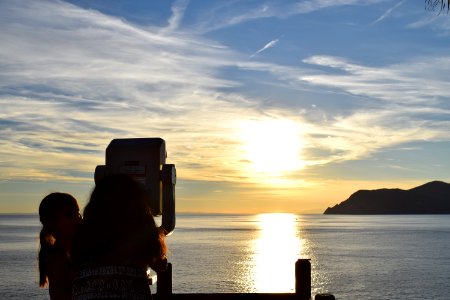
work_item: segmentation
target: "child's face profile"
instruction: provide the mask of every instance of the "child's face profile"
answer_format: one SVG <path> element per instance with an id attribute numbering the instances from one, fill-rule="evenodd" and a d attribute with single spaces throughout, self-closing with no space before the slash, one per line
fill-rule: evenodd
<path id="1" fill-rule="evenodd" d="M 56 219 L 56 230 L 62 235 L 73 235 L 77 226 L 81 223 L 82 219 L 78 206 L 64 206 L 60 211 Z"/>

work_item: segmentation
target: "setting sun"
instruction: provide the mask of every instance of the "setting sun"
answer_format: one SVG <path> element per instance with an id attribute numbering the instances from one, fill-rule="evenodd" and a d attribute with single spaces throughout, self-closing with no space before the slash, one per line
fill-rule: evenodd
<path id="1" fill-rule="evenodd" d="M 244 154 L 255 172 L 260 173 L 270 173 L 275 176 L 280 175 L 284 172 L 300 169 L 305 165 L 301 158 L 300 153 L 303 145 L 301 131 L 299 125 L 293 121 L 284 119 L 282 120 L 266 120 L 250 121 L 242 125 L 243 132 Z"/>

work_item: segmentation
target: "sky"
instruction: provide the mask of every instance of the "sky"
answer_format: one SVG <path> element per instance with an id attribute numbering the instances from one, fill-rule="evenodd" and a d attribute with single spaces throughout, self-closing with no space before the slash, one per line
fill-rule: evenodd
<path id="1" fill-rule="evenodd" d="M 409 189 L 433 180 L 450 181 L 450 15 L 425 10 L 423 1 L 363 0 L 243 1 L 157 0 L 115 1 L 99 0 L 49 1 L 1 0 L 0 9 L 0 213 L 36 212 L 41 199 L 48 193 L 58 191 L 72 193 L 84 207 L 94 185 L 94 168 L 105 163 L 105 150 L 111 140 L 119 138 L 160 137 L 166 141 L 167 163 L 175 164 L 177 170 L 176 205 L 178 212 L 239 213 L 278 212 L 321 213 L 327 208 L 343 201 L 358 189 L 397 188 Z"/>

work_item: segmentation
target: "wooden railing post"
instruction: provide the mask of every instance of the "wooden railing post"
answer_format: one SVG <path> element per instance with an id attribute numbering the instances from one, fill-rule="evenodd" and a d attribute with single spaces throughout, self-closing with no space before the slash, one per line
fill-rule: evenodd
<path id="1" fill-rule="evenodd" d="M 311 300 L 311 264 L 309 259 L 298 259 L 295 265 L 295 292 L 297 295 L 299 300 Z"/>
<path id="2" fill-rule="evenodd" d="M 165 270 L 161 272 L 157 273 L 157 295 L 171 295 L 172 293 L 172 264 L 168 262 L 167 266 L 166 270 Z"/>

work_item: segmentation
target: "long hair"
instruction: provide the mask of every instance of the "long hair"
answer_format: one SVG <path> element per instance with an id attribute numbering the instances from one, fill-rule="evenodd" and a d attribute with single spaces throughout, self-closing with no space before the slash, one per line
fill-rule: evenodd
<path id="1" fill-rule="evenodd" d="M 151 212 L 148 200 L 149 195 L 138 183 L 127 175 L 118 174 L 107 176 L 100 181 L 93 190 L 89 201 L 84 210 L 83 217 L 83 223 L 76 235 L 73 256 L 76 264 L 93 263 L 111 263 L 124 264 L 131 261 L 133 262 L 149 264 L 153 259 L 165 258 L 167 249 L 164 240 L 164 236 L 162 232 L 156 225 Z"/>
<path id="2" fill-rule="evenodd" d="M 40 243 L 38 256 L 39 278 L 39 283 L 40 287 L 44 287 L 48 280 L 47 277 L 48 273 L 46 260 L 49 254 L 53 251 L 55 251 L 56 235 L 56 219 L 64 207 L 72 207 L 78 210 L 78 205 L 76 199 L 69 194 L 56 192 L 48 195 L 42 200 L 39 206 L 39 215 L 42 226 L 39 237 Z"/>

